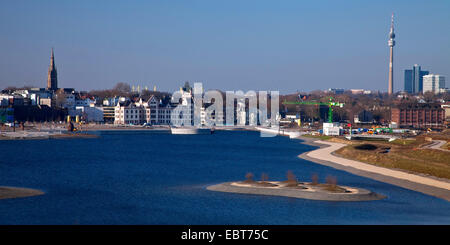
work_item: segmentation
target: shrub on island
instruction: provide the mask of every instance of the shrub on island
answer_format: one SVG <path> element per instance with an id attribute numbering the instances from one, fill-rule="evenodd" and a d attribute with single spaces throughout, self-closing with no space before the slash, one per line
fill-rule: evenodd
<path id="1" fill-rule="evenodd" d="M 287 176 L 286 187 L 296 187 L 298 186 L 298 182 L 296 177 L 291 170 L 288 170 L 287 172 Z"/>
<path id="2" fill-rule="evenodd" d="M 318 185 L 319 183 L 319 178 L 317 174 L 315 173 L 314 173 L 311 178 L 312 182 L 311 181 L 311 185 Z"/>
<path id="3" fill-rule="evenodd" d="M 245 183 L 254 183 L 255 181 L 253 180 L 254 176 L 254 174 L 250 172 L 248 172 L 245 176 L 246 180 L 242 181 Z"/>

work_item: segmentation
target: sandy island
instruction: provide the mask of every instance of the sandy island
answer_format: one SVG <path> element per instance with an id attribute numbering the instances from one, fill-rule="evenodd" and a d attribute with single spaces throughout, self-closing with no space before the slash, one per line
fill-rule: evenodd
<path id="1" fill-rule="evenodd" d="M 0 199 L 20 198 L 27 197 L 42 195 L 45 193 L 41 191 L 33 189 L 25 188 L 10 187 L 0 186 Z"/>
<path id="2" fill-rule="evenodd" d="M 338 186 L 330 190 L 325 184 L 300 183 L 290 187 L 287 182 L 274 181 L 266 182 L 256 182 L 250 183 L 243 181 L 245 182 L 228 182 L 210 186 L 207 187 L 208 190 L 215 191 L 232 193 L 247 194 L 262 195 L 279 196 L 296 198 L 327 201 L 364 201 L 379 200 L 385 198 L 385 196 L 361 188 L 342 186 Z"/>

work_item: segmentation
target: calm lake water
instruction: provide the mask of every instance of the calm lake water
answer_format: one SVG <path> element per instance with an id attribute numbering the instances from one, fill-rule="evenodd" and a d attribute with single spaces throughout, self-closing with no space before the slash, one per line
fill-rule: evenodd
<path id="1" fill-rule="evenodd" d="M 291 140 L 286 137 L 261 138 L 257 132 L 234 131 L 217 131 L 212 135 L 171 135 L 164 132 L 101 132 L 101 137 L 93 139 L 73 139 L 0 141 L 0 185 L 36 188 L 45 191 L 45 195 L 27 198 L 0 200 L 0 224 L 450 224 L 450 202 L 430 196 L 348 173 L 297 158 L 300 153 L 316 148 L 302 144 L 301 140 Z M 360 202 L 339 202 L 317 201 L 290 198 L 222 193 L 205 190 L 208 185 L 227 181 L 242 180 L 247 172 L 253 172 L 258 179 L 263 172 L 268 174 L 270 179 L 284 180 L 288 170 L 292 170 L 300 181 L 310 181 L 312 173 L 317 173 L 322 183 L 328 175 L 336 176 L 339 184 L 365 188 L 387 196 L 384 200 Z"/>

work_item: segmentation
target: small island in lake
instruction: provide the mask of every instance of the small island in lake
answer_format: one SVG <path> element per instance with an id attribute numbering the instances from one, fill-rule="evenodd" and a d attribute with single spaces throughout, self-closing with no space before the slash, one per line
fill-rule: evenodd
<path id="1" fill-rule="evenodd" d="M 41 191 L 33 189 L 26 188 L 10 187 L 4 186 L 0 186 L 0 199 L 20 198 L 27 197 L 42 195 L 45 193 Z"/>
<path id="2" fill-rule="evenodd" d="M 327 177 L 327 183 L 318 183 L 317 175 L 313 175 L 312 182 L 298 182 L 293 174 L 289 170 L 288 175 L 288 180 L 284 181 L 268 181 L 267 175 L 263 174 L 262 181 L 257 181 L 253 180 L 253 175 L 250 173 L 246 175 L 247 179 L 243 181 L 229 182 L 208 186 L 207 189 L 213 191 L 245 194 L 264 195 L 289 197 L 316 200 L 331 201 L 362 201 L 379 200 L 385 198 L 385 196 L 360 188 L 344 186 L 338 186 L 335 177 Z"/>

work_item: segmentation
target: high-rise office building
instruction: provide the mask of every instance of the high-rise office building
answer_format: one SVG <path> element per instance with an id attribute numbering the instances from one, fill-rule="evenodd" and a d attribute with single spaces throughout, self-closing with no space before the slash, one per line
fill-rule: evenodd
<path id="1" fill-rule="evenodd" d="M 424 94 L 426 92 L 440 93 L 440 90 L 445 88 L 445 77 L 441 75 L 431 74 L 429 75 L 427 75 L 423 76 L 423 90 Z"/>
<path id="2" fill-rule="evenodd" d="M 406 70 L 405 69 L 404 78 L 404 91 L 405 91 L 412 94 L 422 92 L 423 90 L 423 76 L 427 75 L 430 73 L 427 71 L 422 71 L 420 66 L 416 64 L 412 68 L 414 69 Z"/>

